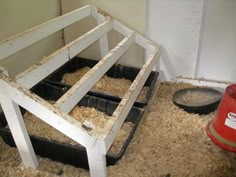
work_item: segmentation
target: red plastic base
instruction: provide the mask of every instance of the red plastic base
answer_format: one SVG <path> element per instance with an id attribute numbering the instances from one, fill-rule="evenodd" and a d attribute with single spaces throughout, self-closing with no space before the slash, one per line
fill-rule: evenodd
<path id="1" fill-rule="evenodd" d="M 218 146 L 228 151 L 235 152 L 236 154 L 236 147 L 233 147 L 222 142 L 213 135 L 214 133 L 211 131 L 210 126 L 214 126 L 212 125 L 213 121 L 210 121 L 207 126 L 206 129 L 207 134 L 212 141 Z M 223 137 L 218 134 L 217 137 L 218 135 L 221 139 L 225 139 Z M 215 133 L 217 133 L 216 131 Z"/>

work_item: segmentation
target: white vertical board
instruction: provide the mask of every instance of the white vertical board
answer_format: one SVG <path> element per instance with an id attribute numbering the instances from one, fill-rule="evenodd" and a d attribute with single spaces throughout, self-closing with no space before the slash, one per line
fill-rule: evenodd
<path id="1" fill-rule="evenodd" d="M 236 20 L 236 0 L 207 0 L 206 7 L 206 14 L 204 22 L 204 26 L 202 36 L 203 37 L 201 46 L 200 51 L 201 51 L 200 55 L 198 68 L 196 77 L 203 77 L 207 79 L 232 82 L 236 82 Z"/>
<path id="2" fill-rule="evenodd" d="M 147 29 L 146 34 L 149 38 L 162 45 L 162 53 L 160 61 L 160 69 L 164 71 L 165 75 L 165 79 L 169 80 L 181 75 L 183 76 L 194 77 L 197 58 L 199 41 L 202 13 L 204 0 L 149 0 L 147 6 Z"/>
<path id="3" fill-rule="evenodd" d="M 38 165 L 37 157 L 36 156 L 27 131 L 24 123 L 23 118 L 18 105 L 8 98 L 3 96 L 0 96 L 1 103 L 10 129 L 14 139 L 14 141 L 18 149 L 20 155 L 24 164 L 28 167 L 36 168 Z"/>

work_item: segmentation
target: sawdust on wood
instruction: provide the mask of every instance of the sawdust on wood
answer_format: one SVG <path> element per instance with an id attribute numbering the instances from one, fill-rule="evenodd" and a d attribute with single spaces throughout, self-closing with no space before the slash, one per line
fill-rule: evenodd
<path id="1" fill-rule="evenodd" d="M 116 96 L 123 97 L 128 90 L 130 86 L 132 83 L 130 80 L 122 78 L 115 78 L 109 77 L 106 75 L 105 75 L 93 86 L 92 90 L 97 91 L 108 94 Z M 83 77 L 91 68 L 87 67 L 82 68 L 72 73 L 68 73 L 64 74 L 62 78 L 62 82 L 69 85 L 73 85 Z M 143 101 L 145 98 L 149 89 L 149 87 L 143 87 L 137 99 Z"/>
<path id="2" fill-rule="evenodd" d="M 129 146 L 122 159 L 116 165 L 108 167 L 108 176 L 111 177 L 192 177 L 236 177 L 236 158 L 235 154 L 223 150 L 217 146 L 207 137 L 205 128 L 208 122 L 214 118 L 215 114 L 203 115 L 191 114 L 184 111 L 176 106 L 172 103 L 172 97 L 176 90 L 192 87 L 192 85 L 180 83 L 163 83 L 160 87 L 159 91 L 147 117 L 140 124 Z M 43 158 L 39 158 L 40 165 L 38 170 L 34 170 L 22 167 L 20 159 L 16 149 L 8 147 L 0 140 L 0 175 L 6 177 L 27 176 L 38 177 L 66 177 L 70 176 L 77 177 L 89 177 L 88 171 L 66 165 Z"/>
<path id="3" fill-rule="evenodd" d="M 75 145 L 79 144 L 73 140 L 65 135 L 46 123 L 35 116 L 31 113 L 27 112 L 24 115 L 24 119 L 26 127 L 30 135 L 33 135 L 37 137 L 41 137 L 46 138 L 46 139 L 51 141 L 51 140 L 67 144 Z M 103 127 L 109 118 L 109 117 L 111 117 L 104 113 L 99 111 L 94 108 L 74 106 L 76 107 L 70 112 L 70 115 L 81 122 L 87 120 L 94 124 L 98 126 Z M 119 153 L 128 137 L 133 127 L 133 123 L 131 122 L 124 122 L 123 126 L 122 126 L 117 135 L 108 153 L 117 154 Z"/>
<path id="4" fill-rule="evenodd" d="M 94 108 L 87 107 L 81 106 L 82 107 L 77 106 L 73 108 L 73 109 L 70 113 L 70 115 L 74 117 L 76 119 L 82 123 L 86 120 L 97 126 L 101 128 L 104 128 L 105 125 L 108 120 L 111 117 L 106 114 L 97 110 Z"/>

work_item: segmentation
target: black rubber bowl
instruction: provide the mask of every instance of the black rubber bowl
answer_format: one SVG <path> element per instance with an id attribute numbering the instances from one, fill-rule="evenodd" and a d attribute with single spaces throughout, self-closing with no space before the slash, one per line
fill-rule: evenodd
<path id="1" fill-rule="evenodd" d="M 220 102 L 222 95 L 222 93 L 216 90 L 209 88 L 195 87 L 197 88 L 188 88 L 177 91 L 173 96 L 173 100 L 174 104 L 185 110 L 186 112 L 200 114 L 207 114 L 216 110 Z"/>

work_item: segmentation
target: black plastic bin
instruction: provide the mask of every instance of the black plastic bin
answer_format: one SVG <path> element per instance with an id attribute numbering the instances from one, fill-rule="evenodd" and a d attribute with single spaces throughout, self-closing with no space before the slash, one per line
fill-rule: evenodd
<path id="1" fill-rule="evenodd" d="M 86 150 L 83 146 L 79 145 L 72 145 L 58 142 L 54 141 L 50 141 L 45 138 L 33 136 L 30 136 L 30 138 L 36 154 L 40 155 L 40 156 L 49 158 L 53 160 L 58 161 L 78 167 L 88 169 L 88 163 Z M 106 154 L 107 165 L 114 165 L 123 155 L 134 134 L 137 127 L 144 112 L 138 108 L 133 107 L 129 113 L 125 121 L 132 122 L 134 124 L 132 129 L 127 139 L 124 143 L 119 153 L 115 154 Z M 93 107 L 100 111 L 104 112 L 110 115 L 112 114 L 118 105 L 118 103 L 100 98 L 92 96 L 87 95 L 77 104 L 80 106 L 84 106 Z M 61 88 L 54 86 L 50 86 L 50 84 L 41 84 L 36 87 L 32 89 L 33 92 L 46 99 L 50 99 L 54 100 L 59 98 L 65 91 Z M 5 120 L 3 112 L 0 117 L 2 127 L 0 129 L 0 134 L 5 142 L 6 143 L 11 146 L 15 146 L 13 138 L 9 129 Z M 26 110 L 22 109 L 20 110 L 24 112 Z"/>
<path id="2" fill-rule="evenodd" d="M 76 57 L 75 57 L 68 62 L 50 75 L 50 76 L 45 79 L 45 81 L 55 85 L 61 86 L 69 88 L 72 87 L 68 85 L 61 82 L 63 75 L 67 73 L 72 73 L 79 69 L 81 69 L 87 66 L 91 68 L 95 65 L 96 65 L 98 61 L 87 59 Z M 114 65 L 107 71 L 106 75 L 113 78 L 124 78 L 134 82 L 135 78 L 140 70 L 139 68 L 136 68 L 119 65 L 117 64 L 118 65 Z M 157 72 L 152 71 L 149 76 L 144 86 L 145 86 L 149 87 L 146 95 L 144 100 L 138 100 L 137 99 L 133 106 L 140 107 L 144 107 L 148 102 L 154 86 L 157 80 L 159 73 Z M 111 101 L 115 101 L 119 102 L 121 99 L 121 97 L 116 96 L 101 92 L 93 90 L 91 90 L 87 93 L 90 95 L 111 100 Z"/>

